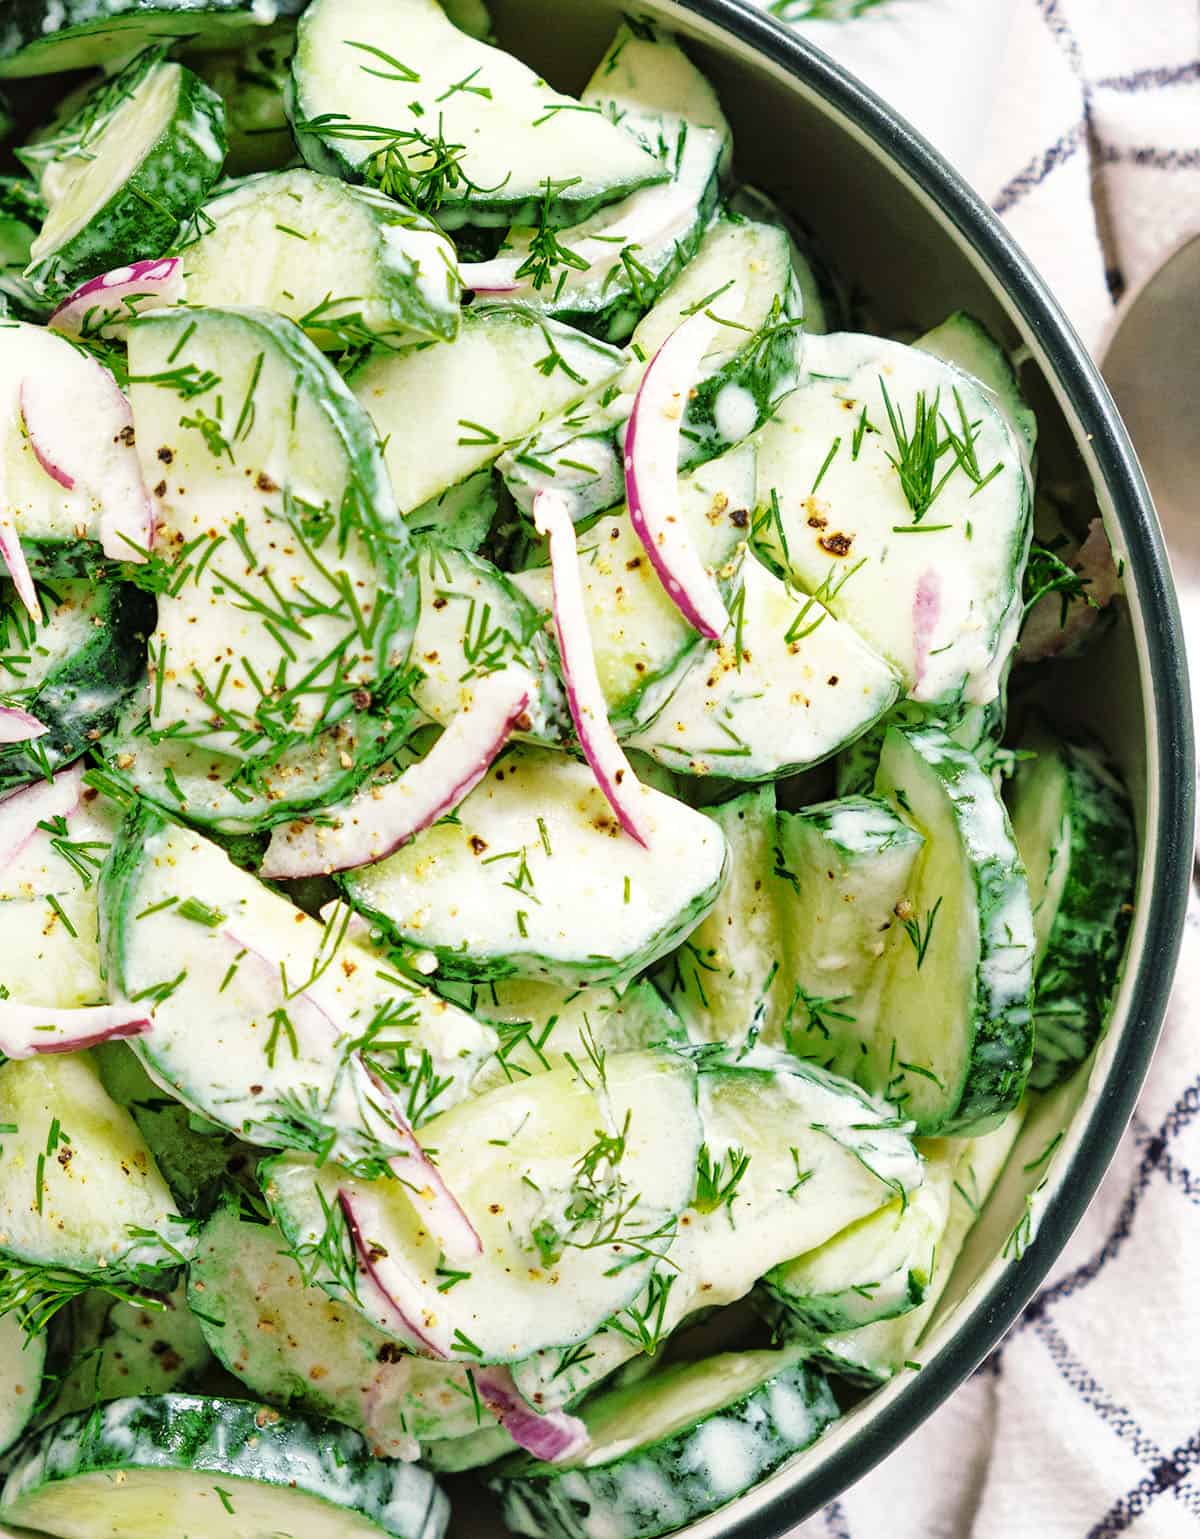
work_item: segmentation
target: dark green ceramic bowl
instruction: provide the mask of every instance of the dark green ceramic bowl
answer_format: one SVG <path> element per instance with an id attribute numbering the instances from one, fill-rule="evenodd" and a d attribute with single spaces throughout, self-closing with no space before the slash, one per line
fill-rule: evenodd
<path id="1" fill-rule="evenodd" d="M 1128 437 L 1095 367 L 1046 286 L 988 208 L 922 137 L 825 56 L 762 14 L 732 0 L 638 0 L 636 10 L 672 26 L 716 85 L 734 130 L 738 175 L 767 189 L 816 232 L 831 266 L 852 292 L 866 296 L 878 330 L 925 329 L 959 306 L 971 310 L 1012 346 L 1028 349 L 1022 382 L 1039 415 L 1041 474 L 1072 485 L 1084 519 L 1099 510 L 1124 569 L 1127 603 L 1118 625 L 1079 662 L 1053 665 L 1050 709 L 1104 738 L 1123 768 L 1137 805 L 1141 846 L 1139 889 L 1123 980 L 1107 1036 L 1090 1070 L 1038 1104 L 956 1270 L 941 1312 L 919 1351 L 924 1364 L 864 1401 L 820 1443 L 745 1496 L 686 1532 L 691 1539 L 777 1539 L 891 1453 L 993 1349 L 1038 1288 L 1095 1193 L 1133 1108 L 1162 1023 L 1181 935 L 1191 871 L 1194 773 L 1192 731 L 1179 615 L 1160 531 Z M 494 0 L 500 39 L 564 89 L 581 88 L 625 7 L 613 0 Z M 1049 1179 L 1033 1199 L 1031 1236 L 1018 1260 L 1002 1254 L 1046 1168 L 1024 1170 L 1061 1130 Z M 461 1506 L 456 1533 L 478 1539 L 500 1532 L 497 1519 Z"/>

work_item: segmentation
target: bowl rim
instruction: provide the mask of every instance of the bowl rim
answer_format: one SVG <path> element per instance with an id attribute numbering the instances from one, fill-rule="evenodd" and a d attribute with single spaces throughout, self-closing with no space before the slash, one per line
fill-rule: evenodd
<path id="1" fill-rule="evenodd" d="M 993 1285 L 965 1304 L 963 1318 L 925 1372 L 917 1373 L 848 1444 L 812 1466 L 800 1466 L 792 1483 L 743 1511 L 744 1498 L 729 1505 L 721 1539 L 776 1539 L 864 1476 L 933 1413 L 999 1343 L 1037 1291 L 1097 1192 L 1133 1111 L 1165 1019 L 1191 888 L 1195 790 L 1193 725 L 1181 620 L 1164 542 L 1147 486 L 1122 420 L 1096 365 L 1038 272 L 987 204 L 918 131 L 822 50 L 744 0 L 667 0 L 665 7 L 719 28 L 805 88 L 848 122 L 937 206 L 1044 351 L 1065 414 L 1090 451 L 1093 483 L 1104 486 L 1126 547 L 1126 565 L 1135 585 L 1143 626 L 1144 718 L 1153 753 L 1147 782 L 1147 831 L 1153 835 L 1155 857 L 1149 883 L 1140 890 L 1142 948 L 1132 938 L 1122 989 L 1129 1011 L 1111 1046 L 1102 1086 L 1068 1164 L 1042 1211 L 1036 1235 Z"/>

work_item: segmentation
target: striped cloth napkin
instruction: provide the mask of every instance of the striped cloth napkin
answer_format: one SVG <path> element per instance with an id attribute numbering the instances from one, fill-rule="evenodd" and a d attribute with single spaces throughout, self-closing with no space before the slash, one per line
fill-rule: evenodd
<path id="1" fill-rule="evenodd" d="M 1049 1281 L 993 1358 L 901 1450 L 790 1539 L 1200 1539 L 1200 1044 L 1189 1029 L 1188 1007 L 1200 994 L 1200 910 L 1194 904 L 1166 1034 L 1135 1118 L 1105 1184 Z M 778 0 L 768 8 L 861 77 L 926 134 L 992 204 L 1044 275 L 1088 345 L 1101 350 L 1121 291 L 1144 277 L 1188 231 L 1200 230 L 1200 0 Z"/>

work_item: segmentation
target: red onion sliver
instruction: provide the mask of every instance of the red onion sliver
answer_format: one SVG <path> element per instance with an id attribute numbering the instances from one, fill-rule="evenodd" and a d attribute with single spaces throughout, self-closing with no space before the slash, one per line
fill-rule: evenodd
<path id="1" fill-rule="evenodd" d="M 152 1021 L 132 1005 L 86 1007 L 74 1009 L 56 1009 L 0 1001 L 0 1049 L 9 1059 L 25 1059 L 40 1055 L 79 1051 L 113 1039 L 141 1036 L 152 1030 Z"/>
<path id="2" fill-rule="evenodd" d="M 630 520 L 666 592 L 688 623 L 708 639 L 718 640 L 730 621 L 716 582 L 701 561 L 683 521 L 678 490 L 678 467 L 683 414 L 703 357 L 708 350 L 718 324 L 701 312 L 685 320 L 659 349 L 643 375 L 628 422 L 625 443 L 625 478 Z"/>
<path id="3" fill-rule="evenodd" d="M 351 1192 L 343 1188 L 338 1191 L 338 1201 L 367 1287 L 375 1296 L 381 1312 L 393 1316 L 403 1336 L 411 1342 L 415 1350 L 437 1358 L 445 1358 L 446 1354 L 417 1323 L 422 1307 L 420 1290 L 402 1271 L 390 1254 L 381 1254 L 366 1236 L 363 1226 L 379 1216 L 372 1212 L 373 1205 L 359 1191 Z M 402 1300 L 406 1296 L 412 1299 L 407 1306 Z M 363 1279 L 359 1280 L 360 1295 L 363 1290 Z"/>
<path id="4" fill-rule="evenodd" d="M 0 706 L 0 744 L 9 744 L 32 741 L 46 734 L 50 729 L 30 713 L 18 707 L 8 706 Z"/>
<path id="5" fill-rule="evenodd" d="M 529 703 L 528 678 L 515 670 L 502 670 L 479 681 L 470 704 L 458 713 L 427 755 L 389 784 L 359 793 L 341 809 L 328 809 L 342 819 L 338 828 L 310 823 L 279 826 L 273 833 L 260 872 L 263 877 L 286 880 L 353 868 L 382 860 L 454 808 L 474 789 L 509 739 Z"/>
<path id="6" fill-rule="evenodd" d="M 68 819 L 80 804 L 83 786 L 83 765 L 77 764 L 54 776 L 52 781 L 39 781 L 0 800 L 0 871 L 7 870 L 37 833 L 39 823 L 61 816 Z"/>
<path id="7" fill-rule="evenodd" d="M 48 327 L 68 336 L 102 335 L 111 329 L 114 333 L 140 312 L 177 304 L 183 295 L 183 271 L 181 258 L 143 259 L 98 276 L 79 287 L 58 306 L 49 318 Z"/>
<path id="8" fill-rule="evenodd" d="M 459 264 L 458 271 L 463 289 L 479 295 L 511 294 L 522 288 L 522 283 L 514 274 L 519 263 L 516 259 L 499 257 L 485 262 Z"/>
<path id="9" fill-rule="evenodd" d="M 622 828 L 641 845 L 648 847 L 648 823 L 645 813 L 645 794 L 608 720 L 607 707 L 597 673 L 580 574 L 574 529 L 566 500 L 554 491 L 538 491 L 532 507 L 536 529 L 548 536 L 553 592 L 553 612 L 570 711 L 584 755 Z"/>
<path id="10" fill-rule="evenodd" d="M 928 660 L 931 643 L 935 635 L 941 611 L 941 585 L 938 570 L 931 568 L 921 574 L 914 595 L 912 609 L 912 624 L 914 648 L 914 671 L 913 698 L 918 699 Z"/>
<path id="11" fill-rule="evenodd" d="M 43 622 L 43 616 L 32 576 L 14 524 L 6 512 L 0 511 L 0 556 L 3 560 L 19 597 L 33 620 L 39 625 Z M 3 489 L 0 485 L 0 498 L 3 494 Z"/>
<path id="12" fill-rule="evenodd" d="M 577 1453 L 588 1441 L 587 1428 L 581 1420 L 563 1411 L 537 1412 L 521 1395 L 507 1367 L 497 1365 L 473 1369 L 474 1377 L 480 1397 L 517 1444 L 540 1460 L 551 1462 Z"/>

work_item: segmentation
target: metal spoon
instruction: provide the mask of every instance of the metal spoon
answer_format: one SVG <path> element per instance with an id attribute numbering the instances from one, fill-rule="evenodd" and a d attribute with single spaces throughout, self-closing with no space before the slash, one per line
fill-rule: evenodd
<path id="1" fill-rule="evenodd" d="M 1194 712 L 1200 713 L 1200 236 L 1187 238 L 1121 305 L 1101 361 L 1102 371 L 1134 441 L 1165 533 L 1181 606 L 1185 642 L 1190 661 Z M 1194 877 L 1200 882 L 1200 854 L 1198 850 Z"/>

